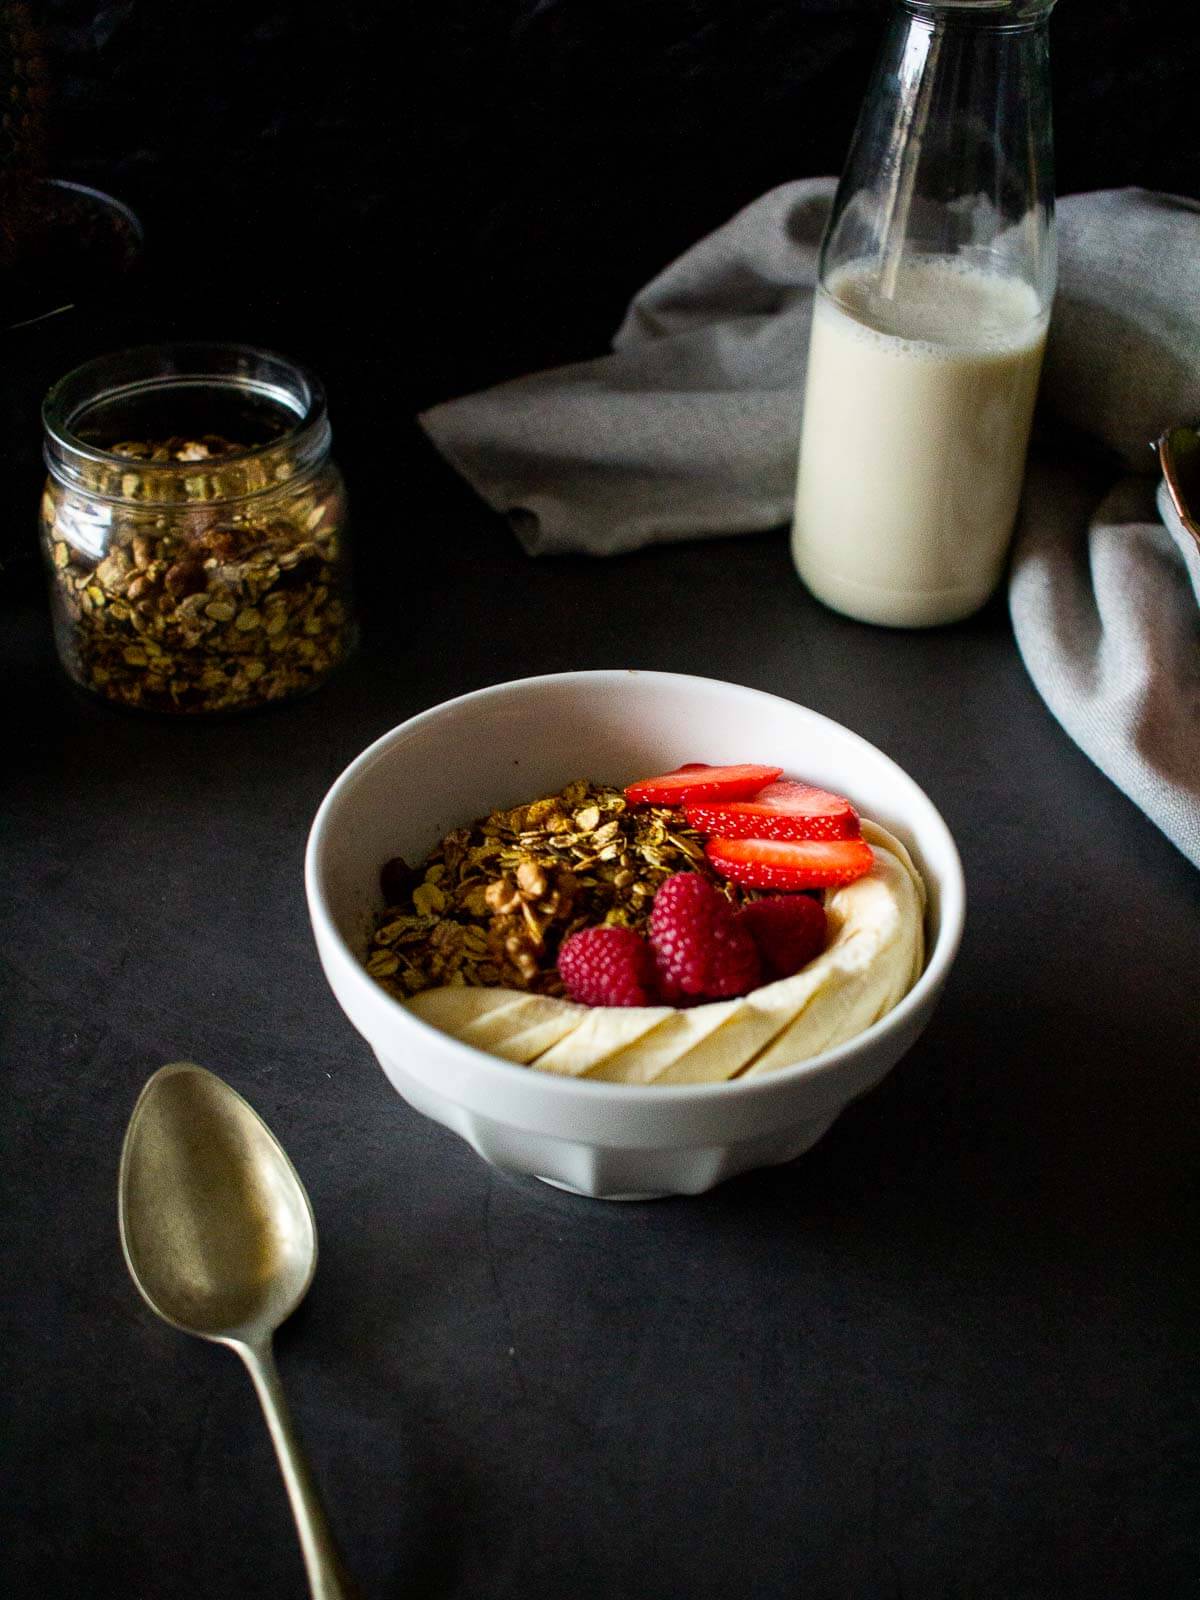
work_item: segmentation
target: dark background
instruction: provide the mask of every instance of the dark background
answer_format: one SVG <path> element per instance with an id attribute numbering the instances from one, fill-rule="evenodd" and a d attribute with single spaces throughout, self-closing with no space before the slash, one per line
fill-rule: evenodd
<path id="1" fill-rule="evenodd" d="M 787 179 L 839 171 L 888 10 L 885 0 L 431 0 L 415 8 L 362 0 L 286 5 L 122 0 L 0 0 L 0 21 L 32 41 L 37 60 L 36 157 L 44 174 L 93 185 L 129 203 L 145 224 L 144 271 L 119 294 L 102 284 L 89 246 L 56 267 L 79 311 L 1 338 L 0 464 L 14 490 L 0 532 L 6 589 L 31 598 L 41 586 L 30 513 L 41 481 L 39 399 L 56 376 L 103 350 L 169 336 L 243 339 L 305 359 L 326 379 L 340 460 L 355 492 L 360 560 L 393 524 L 391 471 L 420 486 L 444 472 L 411 420 L 422 407 L 518 373 L 602 352 L 633 293 L 674 256 L 760 193 Z M 1063 0 L 1051 23 L 1059 192 L 1134 184 L 1200 195 L 1199 43 L 1170 0 Z M 0 81 L 0 214 L 13 147 Z"/>
<path id="2" fill-rule="evenodd" d="M 53 171 L 112 190 L 142 214 L 150 242 L 155 294 L 146 322 L 283 343 L 326 373 L 336 407 L 369 369 L 378 403 L 366 420 L 381 449 L 413 409 L 504 376 L 603 348 L 633 290 L 688 244 L 773 184 L 840 168 L 888 6 L 874 0 L 429 0 L 417 7 L 362 0 L 282 5 L 53 0 L 41 6 L 52 99 L 48 123 Z M 1135 184 L 1200 193 L 1196 31 L 1181 8 L 1164 0 L 1063 0 L 1051 22 L 1059 191 Z"/>

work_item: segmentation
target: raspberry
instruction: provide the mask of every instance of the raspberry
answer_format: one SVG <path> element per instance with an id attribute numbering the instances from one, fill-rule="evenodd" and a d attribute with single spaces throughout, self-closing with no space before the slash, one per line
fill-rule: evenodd
<path id="1" fill-rule="evenodd" d="M 768 896 L 744 906 L 738 915 L 741 925 L 749 931 L 757 947 L 765 969 L 774 978 L 788 977 L 801 969 L 825 947 L 826 919 L 823 904 L 804 893 Z"/>
<path id="2" fill-rule="evenodd" d="M 758 953 L 750 933 L 740 925 L 733 907 L 707 880 L 695 873 L 675 873 L 662 884 L 655 895 L 650 922 L 650 940 L 658 968 L 662 993 L 672 1003 L 682 1003 L 700 996 L 713 999 L 731 997 L 747 993 L 758 984 L 762 975 Z"/>
<path id="3" fill-rule="evenodd" d="M 581 1004 L 595 1006 L 642 1006 L 656 1004 L 654 956 L 646 941 L 631 929 L 618 926 L 597 926 L 583 929 L 564 940 L 558 955 L 558 969 L 572 999 Z"/>

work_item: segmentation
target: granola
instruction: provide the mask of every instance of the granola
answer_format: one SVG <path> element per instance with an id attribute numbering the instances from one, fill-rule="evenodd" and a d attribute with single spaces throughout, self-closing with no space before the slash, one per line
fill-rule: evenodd
<path id="1" fill-rule="evenodd" d="M 398 857 L 384 865 L 380 879 L 387 907 L 377 918 L 365 958 L 366 971 L 398 999 L 441 985 L 499 986 L 559 997 L 566 992 L 555 963 L 563 939 L 583 927 L 606 924 L 646 930 L 655 891 L 672 873 L 700 872 L 735 903 L 754 896 L 722 878 L 706 859 L 703 839 L 675 806 L 629 807 L 622 790 L 578 779 L 560 792 L 509 810 L 500 810 L 449 833 L 416 870 Z"/>
<path id="2" fill-rule="evenodd" d="M 41 514 L 60 652 L 71 675 L 84 687 L 127 707 L 185 713 L 239 710 L 292 696 L 318 684 L 346 654 L 353 642 L 340 480 L 332 468 L 292 480 L 285 459 L 274 463 L 272 487 L 247 482 L 247 472 L 264 468 L 228 438 L 206 433 L 199 437 L 125 441 L 110 447 L 95 492 L 109 494 L 102 503 L 50 479 L 43 496 Z M 178 463 L 177 500 L 138 503 L 146 478 L 140 466 L 161 470 Z"/>

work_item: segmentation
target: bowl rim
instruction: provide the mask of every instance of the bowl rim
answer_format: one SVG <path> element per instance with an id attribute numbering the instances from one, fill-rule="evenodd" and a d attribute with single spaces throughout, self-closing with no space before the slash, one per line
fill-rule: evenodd
<path id="1" fill-rule="evenodd" d="M 928 809 L 934 832 L 941 832 L 947 865 L 939 881 L 939 930 L 920 976 L 903 998 L 881 1018 L 843 1043 L 760 1077 L 691 1084 L 629 1084 L 547 1073 L 536 1074 L 539 1090 L 612 1102 L 691 1105 L 731 1095 L 745 1096 L 777 1094 L 785 1084 L 830 1073 L 885 1034 L 902 1028 L 907 1019 L 940 991 L 959 951 L 965 919 L 966 887 L 960 853 L 947 823 L 924 789 L 891 756 L 846 725 L 786 697 L 724 680 L 691 674 L 631 668 L 605 668 L 531 675 L 471 690 L 416 713 L 378 737 L 343 769 L 324 795 L 311 825 L 305 852 L 305 888 L 314 935 L 330 940 L 353 987 L 403 1028 L 413 1028 L 469 1066 L 485 1068 L 528 1088 L 533 1069 L 467 1044 L 416 1016 L 371 978 L 336 925 L 324 893 L 321 862 L 332 830 L 331 817 L 347 789 L 395 743 L 458 707 L 549 684 L 603 682 L 635 676 L 652 682 L 681 683 L 748 696 L 799 711 L 893 767 L 915 790 Z"/>

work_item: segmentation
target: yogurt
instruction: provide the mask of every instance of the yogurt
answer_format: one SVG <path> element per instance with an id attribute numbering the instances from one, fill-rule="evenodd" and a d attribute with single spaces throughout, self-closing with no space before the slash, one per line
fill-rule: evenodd
<path id="1" fill-rule="evenodd" d="M 892 626 L 926 626 L 959 620 L 983 605 L 1000 576 L 1016 513 L 1048 322 L 1034 289 L 1019 278 L 989 273 L 955 258 L 933 256 L 901 263 L 891 298 L 881 295 L 874 265 L 855 261 L 835 272 L 815 297 L 791 545 L 797 570 L 808 588 L 830 607 L 860 620 Z"/>

